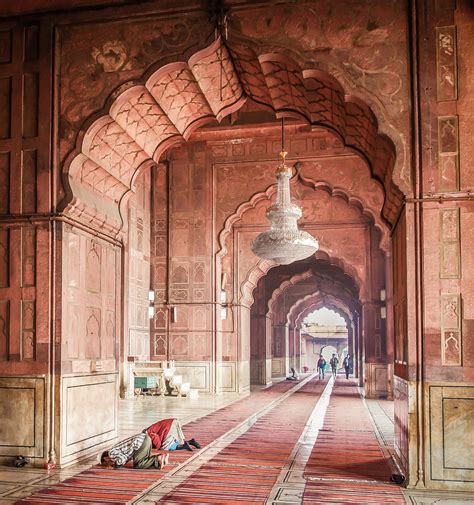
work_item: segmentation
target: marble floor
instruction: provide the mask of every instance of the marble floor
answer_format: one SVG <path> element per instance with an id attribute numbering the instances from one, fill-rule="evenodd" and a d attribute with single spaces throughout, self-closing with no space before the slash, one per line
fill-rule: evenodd
<path id="1" fill-rule="evenodd" d="M 139 431 L 159 418 L 176 417 L 185 425 L 242 398 L 236 394 L 209 395 L 201 394 L 197 398 L 141 397 L 136 399 L 120 401 L 119 428 L 120 437 L 124 438 Z M 267 503 L 283 505 L 302 503 L 302 490 L 305 486 L 304 469 L 323 422 L 326 411 L 331 395 L 333 383 L 329 381 L 318 401 L 288 460 L 272 490 Z M 49 472 L 42 469 L 26 467 L 19 469 L 12 467 L 0 466 L 0 505 L 13 503 L 36 492 L 42 488 L 55 484 L 73 476 L 94 464 L 95 458 L 90 459 L 70 467 Z M 212 445 L 181 464 L 167 476 L 161 491 L 156 484 L 134 499 L 132 503 L 156 503 L 161 495 L 169 492 L 189 475 L 244 433 L 257 419 L 268 411 L 268 407 L 250 417 L 247 423 L 242 423 L 235 429 L 231 430 Z M 386 400 L 364 400 L 364 404 L 370 414 L 374 431 L 384 454 L 393 472 L 397 472 L 397 462 L 393 449 L 393 403 Z M 441 505 L 474 504 L 474 497 L 466 493 L 433 492 L 403 489 L 407 504 L 420 505 L 436 504 Z M 296 384 L 292 391 L 298 389 Z"/>

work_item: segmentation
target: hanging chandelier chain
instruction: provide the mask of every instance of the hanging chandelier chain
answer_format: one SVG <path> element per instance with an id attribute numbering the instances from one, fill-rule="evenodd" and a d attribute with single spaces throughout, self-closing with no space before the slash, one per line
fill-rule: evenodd
<path id="1" fill-rule="evenodd" d="M 280 155 L 282 162 L 283 166 L 285 163 L 286 157 L 288 153 L 287 152 L 285 149 L 285 142 L 284 121 L 284 117 L 282 117 L 281 126 L 282 124 L 281 137 L 281 141 L 282 139 L 281 146 L 282 146 L 281 149 Z"/>

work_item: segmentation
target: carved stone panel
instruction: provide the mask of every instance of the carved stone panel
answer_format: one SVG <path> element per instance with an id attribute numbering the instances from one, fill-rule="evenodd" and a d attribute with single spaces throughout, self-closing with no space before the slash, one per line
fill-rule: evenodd
<path id="1" fill-rule="evenodd" d="M 86 325 L 85 330 L 86 334 L 85 345 L 85 357 L 91 359 L 99 359 L 101 356 L 101 310 L 97 308 L 87 307 L 85 315 L 86 317 Z"/>
<path id="2" fill-rule="evenodd" d="M 458 116 L 444 116 L 438 118 L 438 153 L 439 175 L 439 185 L 441 191 L 454 191 L 459 190 L 459 141 L 458 120 Z"/>
<path id="3" fill-rule="evenodd" d="M 437 55 L 437 91 L 438 101 L 457 100 L 457 59 L 456 36 L 456 26 L 436 27 Z"/>
<path id="4" fill-rule="evenodd" d="M 171 355 L 174 357 L 179 357 L 188 356 L 189 352 L 188 334 L 180 334 L 178 335 L 173 335 L 171 345 Z"/>
<path id="5" fill-rule="evenodd" d="M 461 302 L 460 295 L 454 294 L 443 294 L 441 297 L 441 320 L 442 340 L 441 357 L 443 366 L 462 366 L 462 342 L 461 319 Z"/>
<path id="6" fill-rule="evenodd" d="M 87 240 L 86 269 L 86 289 L 91 292 L 97 293 L 101 293 L 101 260 L 102 248 L 100 244 L 92 240 Z"/>
<path id="7" fill-rule="evenodd" d="M 115 314 L 111 311 L 107 311 L 106 315 L 107 319 L 105 325 L 105 334 L 104 341 L 102 347 L 102 358 L 115 358 L 115 326 L 114 322 Z"/>
<path id="8" fill-rule="evenodd" d="M 461 274 L 460 239 L 460 209 L 445 209 L 440 211 L 441 243 L 441 255 L 440 278 L 460 278 Z"/>
<path id="9" fill-rule="evenodd" d="M 454 330 L 443 330 L 442 341 L 442 362 L 444 366 L 462 366 L 462 350 L 461 335 L 460 331 Z"/>
<path id="10" fill-rule="evenodd" d="M 209 336 L 205 334 L 193 334 L 193 352 L 192 356 L 195 358 L 199 358 L 205 360 L 210 359 L 209 344 Z"/>
<path id="11" fill-rule="evenodd" d="M 22 311 L 21 321 L 22 335 L 22 344 L 21 355 L 23 360 L 31 360 L 35 359 L 35 335 L 36 331 L 35 316 L 35 302 L 23 300 L 21 303 Z"/>
<path id="12" fill-rule="evenodd" d="M 163 334 L 154 334 L 154 338 L 153 353 L 155 357 L 163 357 L 167 355 L 166 336 Z"/>
<path id="13" fill-rule="evenodd" d="M 21 230 L 22 254 L 22 287 L 29 287 L 35 285 L 36 255 L 36 228 L 24 227 Z"/>

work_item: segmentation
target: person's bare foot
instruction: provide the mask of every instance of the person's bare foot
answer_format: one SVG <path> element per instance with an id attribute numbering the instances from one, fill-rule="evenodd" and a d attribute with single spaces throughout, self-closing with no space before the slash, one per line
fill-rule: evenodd
<path id="1" fill-rule="evenodd" d="M 158 460 L 160 467 L 160 469 L 162 469 L 168 464 L 169 460 L 169 455 L 167 454 L 161 454 L 158 456 Z"/>

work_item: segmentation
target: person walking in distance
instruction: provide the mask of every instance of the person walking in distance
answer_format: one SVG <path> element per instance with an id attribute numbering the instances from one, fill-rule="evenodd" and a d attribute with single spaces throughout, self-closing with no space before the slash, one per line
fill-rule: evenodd
<path id="1" fill-rule="evenodd" d="M 335 380 L 337 373 L 337 368 L 339 361 L 336 354 L 332 354 L 332 359 L 331 357 L 330 362 L 332 373 Z"/>
<path id="2" fill-rule="evenodd" d="M 321 354 L 318 360 L 317 364 L 317 368 L 319 375 L 319 379 L 324 379 L 325 368 L 326 366 L 326 362 L 322 354 Z"/>
<path id="3" fill-rule="evenodd" d="M 350 375 L 353 364 L 352 361 L 352 357 L 349 353 L 344 359 L 343 364 L 344 370 L 345 368 L 346 379 L 349 379 L 349 375 Z"/>

